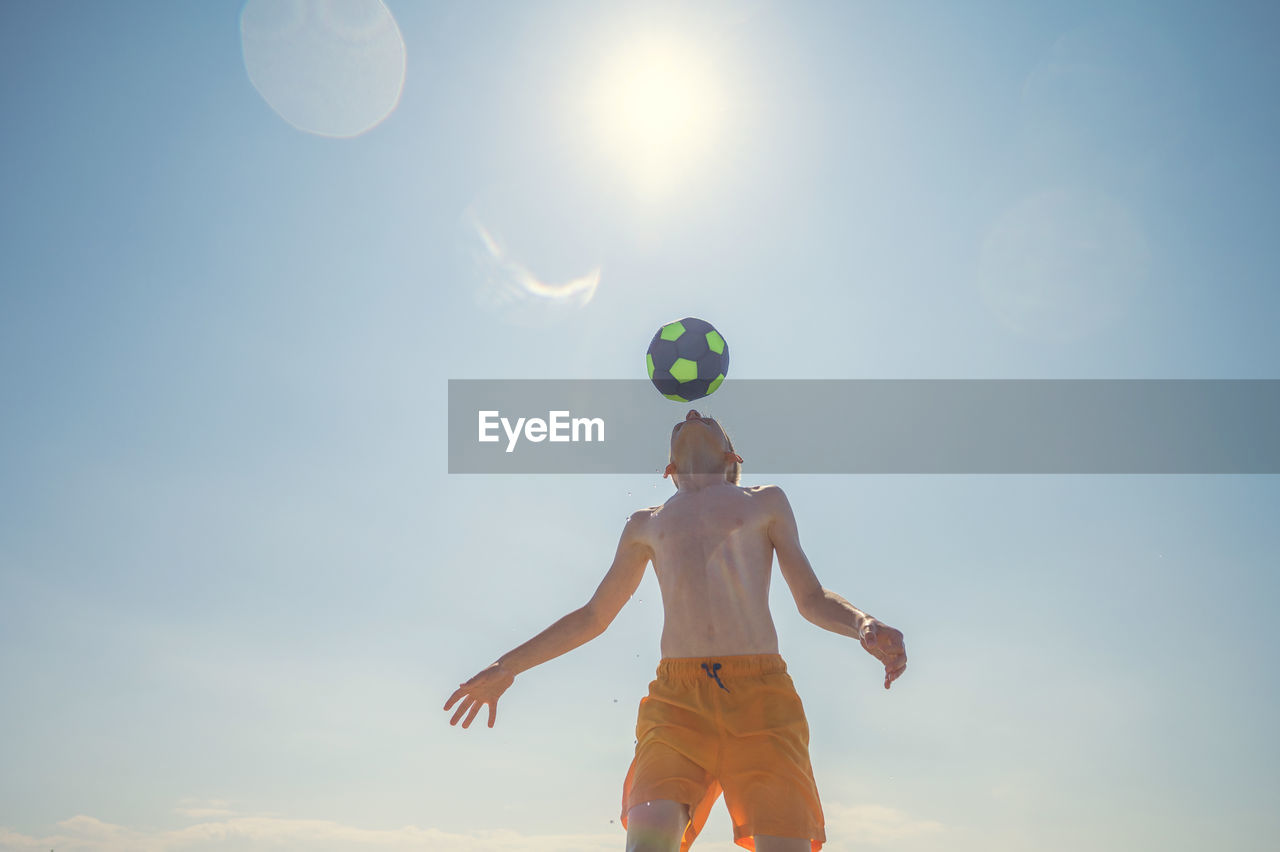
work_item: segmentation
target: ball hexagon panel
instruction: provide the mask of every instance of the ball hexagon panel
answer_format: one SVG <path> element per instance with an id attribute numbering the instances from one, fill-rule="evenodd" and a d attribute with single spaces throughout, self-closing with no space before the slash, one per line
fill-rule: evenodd
<path id="1" fill-rule="evenodd" d="M 711 394 L 723 381 L 728 372 L 728 348 L 724 339 L 710 323 L 697 318 L 688 317 L 680 320 L 664 324 L 652 338 L 646 358 L 646 370 L 653 384 L 665 397 L 685 403 Z"/>

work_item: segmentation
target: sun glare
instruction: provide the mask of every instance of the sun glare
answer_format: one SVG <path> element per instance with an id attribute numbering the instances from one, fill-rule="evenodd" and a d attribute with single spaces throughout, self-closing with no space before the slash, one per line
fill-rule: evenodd
<path id="1" fill-rule="evenodd" d="M 601 74 L 593 102 L 594 117 L 606 155 L 645 191 L 660 191 L 688 178 L 691 171 L 706 165 L 718 130 L 715 118 L 722 110 L 722 98 L 706 64 L 690 46 L 673 39 L 653 40 L 639 43 L 619 53 L 614 63 Z"/>

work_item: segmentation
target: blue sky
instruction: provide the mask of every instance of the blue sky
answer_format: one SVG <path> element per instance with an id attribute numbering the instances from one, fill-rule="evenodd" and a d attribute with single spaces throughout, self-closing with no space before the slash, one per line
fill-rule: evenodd
<path id="1" fill-rule="evenodd" d="M 602 638 L 517 679 L 494 729 L 451 729 L 439 708 L 455 684 L 584 601 L 605 571 L 625 515 L 671 493 L 659 477 L 448 476 L 444 413 L 448 378 L 636 378 L 657 325 L 686 314 L 711 319 L 731 343 L 734 378 L 1276 378 L 1280 200 L 1274 11 L 1264 4 L 1020 3 L 387 3 L 403 45 L 403 88 L 380 123 L 341 139 L 286 120 L 289 78 L 251 79 L 288 63 L 242 31 L 242 3 L 42 3 L 0 8 L 0 439 L 0 850 L 340 849 L 601 850 L 622 848 L 617 814 L 638 703 L 657 663 L 661 612 L 652 573 Z M 1259 849 L 1279 833 L 1278 643 L 1273 632 L 1280 487 L 1273 476 L 783 476 L 807 551 L 823 583 L 906 633 L 912 668 L 888 694 L 862 650 L 801 620 L 779 582 L 773 600 L 782 649 L 807 707 L 831 850 Z M 636 146 L 661 128 L 620 110 L 620 87 L 655 43 L 670 50 L 685 129 L 647 161 Z M 349 121 L 377 97 L 348 87 L 315 120 Z M 729 850 L 728 816 L 718 807 L 697 849 Z M 598 274 L 591 299 L 556 297 L 557 285 Z M 814 442 L 849 440 L 857 424 L 813 424 Z"/>

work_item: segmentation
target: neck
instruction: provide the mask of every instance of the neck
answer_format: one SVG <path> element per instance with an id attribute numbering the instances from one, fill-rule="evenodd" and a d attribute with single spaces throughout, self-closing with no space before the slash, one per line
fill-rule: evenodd
<path id="1" fill-rule="evenodd" d="M 722 485 L 728 483 L 723 473 L 716 473 L 712 474 L 706 473 L 678 473 L 677 486 L 679 492 L 690 493 L 698 492 L 714 486 Z"/>
<path id="2" fill-rule="evenodd" d="M 695 450 L 674 461 L 677 478 L 677 486 L 680 491 L 698 491 L 710 486 L 725 483 L 725 474 L 726 464 L 723 450 L 715 451 L 701 451 Z"/>

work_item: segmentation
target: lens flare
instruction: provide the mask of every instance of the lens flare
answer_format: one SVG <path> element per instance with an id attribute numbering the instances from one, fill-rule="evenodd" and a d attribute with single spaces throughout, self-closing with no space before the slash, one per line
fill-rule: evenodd
<path id="1" fill-rule="evenodd" d="M 479 273 L 477 301 L 480 306 L 497 314 L 501 319 L 516 325 L 545 325 L 565 317 L 588 304 L 594 297 L 601 279 L 602 268 L 597 266 L 582 275 L 556 283 L 542 280 L 522 262 L 511 256 L 499 238 L 482 222 L 474 209 L 469 209 L 463 219 L 473 241 L 473 254 Z"/>
<path id="2" fill-rule="evenodd" d="M 365 133 L 385 120 L 398 105 L 404 82 L 407 52 L 396 21 L 381 0 L 247 0 L 240 15 L 243 58 L 248 78 L 269 106 L 287 122 L 303 131 L 326 137 L 349 138 Z"/>

